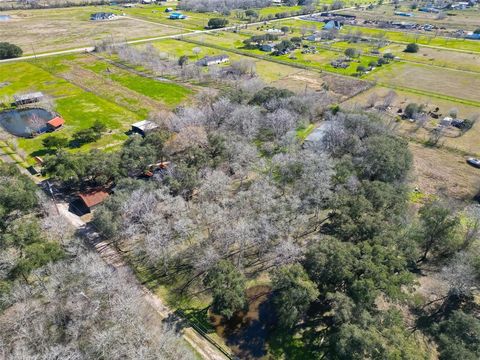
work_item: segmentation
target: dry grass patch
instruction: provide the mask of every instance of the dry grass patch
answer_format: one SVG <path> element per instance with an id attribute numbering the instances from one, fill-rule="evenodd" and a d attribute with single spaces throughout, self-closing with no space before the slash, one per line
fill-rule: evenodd
<path id="1" fill-rule="evenodd" d="M 85 46 L 92 46 L 94 42 L 111 36 L 120 40 L 128 40 L 179 33 L 179 29 L 174 29 L 154 24 L 121 18 L 109 21 L 89 21 L 90 14 L 109 10 L 103 7 L 83 7 L 76 8 L 17 11 L 8 12 L 13 18 L 9 21 L 0 23 L 0 32 L 2 41 L 14 43 L 21 47 L 25 54 L 39 53 Z"/>
<path id="2" fill-rule="evenodd" d="M 422 193 L 444 195 L 459 200 L 470 201 L 478 192 L 480 188 L 480 169 L 473 168 L 467 164 L 463 156 L 438 148 L 430 148 L 419 144 L 411 143 L 409 147 L 414 156 L 414 164 L 411 176 L 411 181 L 414 186 L 417 186 Z"/>

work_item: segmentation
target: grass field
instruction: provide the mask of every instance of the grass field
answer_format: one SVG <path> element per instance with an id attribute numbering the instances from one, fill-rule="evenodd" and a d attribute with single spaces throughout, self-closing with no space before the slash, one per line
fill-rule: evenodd
<path id="1" fill-rule="evenodd" d="M 395 63 L 394 66 L 386 68 L 381 72 L 367 75 L 367 78 L 377 81 L 381 85 L 399 89 L 406 88 L 417 90 L 422 94 L 442 97 L 446 100 L 450 100 L 468 105 L 480 106 L 480 74 L 476 74 L 450 69 L 445 69 L 423 65 L 404 63 Z"/>
<path id="2" fill-rule="evenodd" d="M 480 170 L 472 167 L 467 164 L 463 156 L 441 149 L 428 147 L 414 143 L 410 143 L 409 147 L 413 155 L 413 168 L 410 175 L 410 181 L 413 186 L 418 186 L 420 192 L 427 194 L 445 195 L 453 199 L 471 201 L 480 188 Z"/>
<path id="3" fill-rule="evenodd" d="M 477 52 L 480 53 L 480 42 L 475 40 L 457 39 L 441 37 L 435 37 L 433 35 L 421 35 L 411 32 L 379 29 L 356 26 L 344 26 L 341 31 L 342 33 L 355 32 L 361 32 L 365 36 L 385 36 L 388 40 L 403 43 L 408 43 L 415 42 L 420 45 L 426 45 L 426 46 L 465 51 Z"/>
<path id="4" fill-rule="evenodd" d="M 68 138 L 76 131 L 90 127 L 98 119 L 107 126 L 108 132 L 98 142 L 85 145 L 78 150 L 82 151 L 92 148 L 110 149 L 117 146 L 127 138 L 125 132 L 133 122 L 143 119 L 151 112 L 171 108 L 187 100 L 195 92 L 191 87 L 171 82 L 162 82 L 140 76 L 114 66 L 88 55 L 72 55 L 44 59 L 34 63 L 25 62 L 0 65 L 0 83 L 8 84 L 0 88 L 0 98 L 20 92 L 41 91 L 54 99 L 55 109 L 66 121 L 65 126 L 57 133 Z M 43 154 L 42 139 L 48 135 L 44 134 L 32 139 L 18 139 L 19 146 L 30 156 Z"/>
<path id="5" fill-rule="evenodd" d="M 11 95 L 17 92 L 38 90 L 53 97 L 55 102 L 55 109 L 66 121 L 65 127 L 58 132 L 64 136 L 69 136 L 75 131 L 89 127 L 98 119 L 106 125 L 110 132 L 96 143 L 87 145 L 84 149 L 92 147 L 104 148 L 113 145 L 126 138 L 123 132 L 128 129 L 128 125 L 140 119 L 138 115 L 109 101 L 81 89 L 60 78 L 54 76 L 31 63 L 17 63 L 0 65 L 0 82 L 6 82 L 10 84 L 0 89 L 0 96 Z M 41 154 L 42 146 L 41 141 L 47 135 L 43 134 L 33 139 L 18 139 L 19 146 L 29 155 Z"/>
<path id="6" fill-rule="evenodd" d="M 13 19 L 6 22 L 0 22 L 1 41 L 6 41 L 14 43 L 21 47 L 25 54 L 39 53 L 85 46 L 93 46 L 95 42 L 110 37 L 120 40 L 130 40 L 142 38 L 175 34 L 182 32 L 182 30 L 130 19 L 120 18 L 109 21 L 89 21 L 90 14 L 109 10 L 105 7 L 79 7 L 74 8 L 17 11 L 9 12 Z"/>
<path id="7" fill-rule="evenodd" d="M 403 60 L 444 67 L 455 69 L 480 72 L 480 54 L 466 53 L 420 46 L 418 53 L 409 53 L 403 52 L 405 45 L 393 43 L 383 49 L 382 51 L 389 51 Z"/>

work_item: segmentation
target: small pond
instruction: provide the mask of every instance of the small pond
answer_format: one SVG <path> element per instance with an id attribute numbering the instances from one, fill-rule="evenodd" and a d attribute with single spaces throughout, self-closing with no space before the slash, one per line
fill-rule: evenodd
<path id="1" fill-rule="evenodd" d="M 5 21 L 9 21 L 11 18 L 11 16 L 9 15 L 0 15 L 0 22 Z"/>
<path id="2" fill-rule="evenodd" d="M 7 131 L 15 136 L 24 137 L 31 137 L 37 134 L 47 131 L 47 122 L 55 117 L 55 114 L 46 110 L 38 108 L 31 109 L 9 110 L 8 111 L 0 112 L 0 125 Z"/>

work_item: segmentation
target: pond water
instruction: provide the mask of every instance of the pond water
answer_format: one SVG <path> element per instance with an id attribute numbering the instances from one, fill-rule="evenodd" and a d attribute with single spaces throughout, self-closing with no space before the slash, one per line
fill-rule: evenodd
<path id="1" fill-rule="evenodd" d="M 46 123 L 55 117 L 55 114 L 46 110 L 38 108 L 32 109 L 10 110 L 0 113 L 0 125 L 7 131 L 15 136 L 24 137 L 32 137 L 33 135 L 47 131 Z"/>
<path id="2" fill-rule="evenodd" d="M 0 15 L 0 22 L 5 21 L 9 21 L 11 18 L 11 16 L 9 15 Z"/>

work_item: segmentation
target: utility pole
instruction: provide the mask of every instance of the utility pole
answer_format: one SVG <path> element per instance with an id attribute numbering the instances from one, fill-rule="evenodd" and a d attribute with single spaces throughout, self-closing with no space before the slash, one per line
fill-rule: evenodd
<path id="1" fill-rule="evenodd" d="M 33 43 L 31 43 L 31 45 L 34 56 L 35 61 L 37 61 L 37 58 Z"/>

